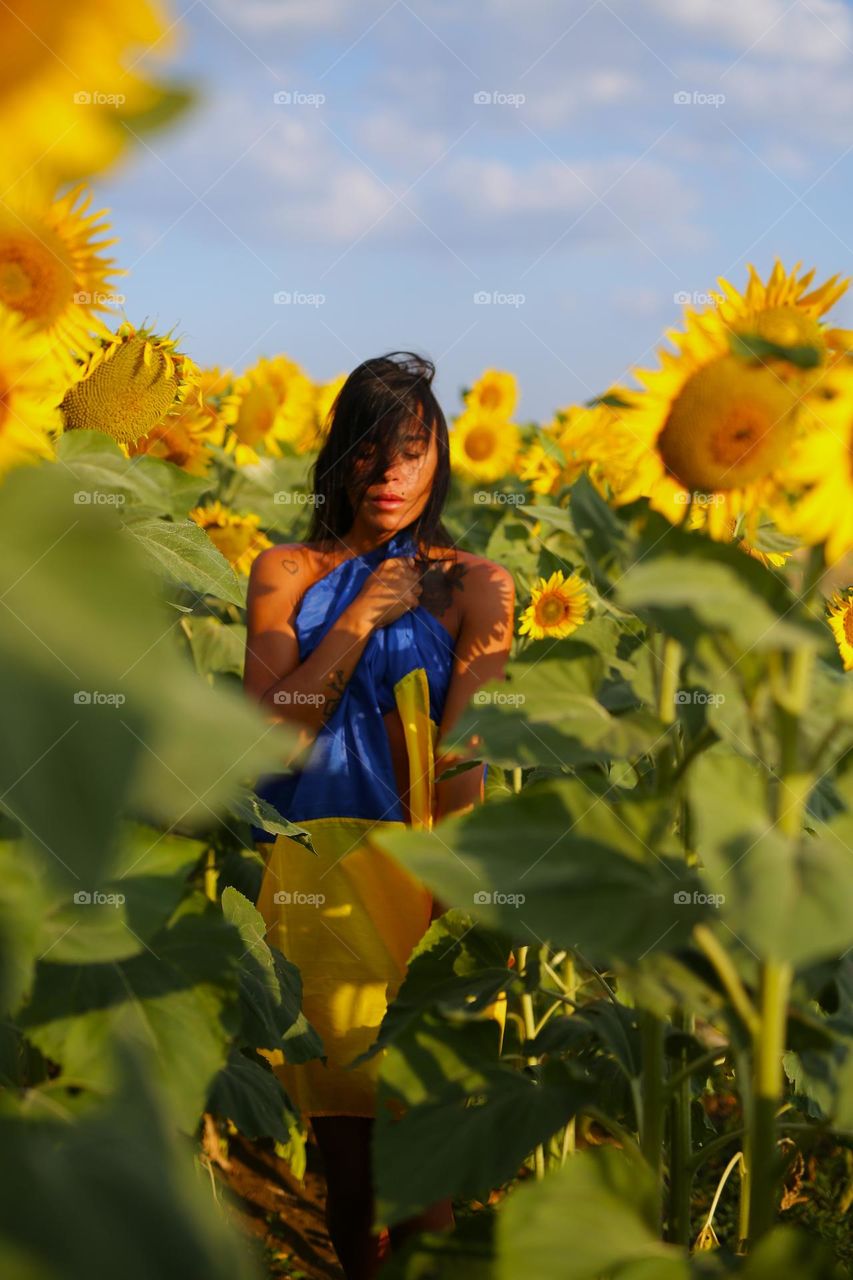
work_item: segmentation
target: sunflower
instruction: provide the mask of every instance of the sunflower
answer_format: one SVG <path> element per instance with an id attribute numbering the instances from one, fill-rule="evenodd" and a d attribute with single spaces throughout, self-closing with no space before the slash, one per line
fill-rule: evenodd
<path id="1" fill-rule="evenodd" d="M 565 460 L 563 483 L 570 485 L 585 471 L 593 484 L 602 496 L 607 498 L 624 486 L 626 479 L 626 465 L 630 465 L 631 452 L 625 455 L 620 447 L 612 448 L 613 442 L 618 442 L 625 429 L 619 414 L 630 408 L 637 400 L 636 393 L 620 387 L 612 387 L 597 401 L 589 405 L 568 407 L 558 413 L 558 438 Z"/>
<path id="2" fill-rule="evenodd" d="M 260 517 L 253 514 L 238 514 L 225 507 L 217 500 L 204 506 L 195 508 L 189 512 L 189 518 L 206 531 L 212 542 L 238 573 L 247 575 L 254 560 L 260 552 L 271 546 L 271 542 L 259 529 Z"/>
<path id="3" fill-rule="evenodd" d="M 271 359 L 263 358 L 236 380 L 234 385 L 235 411 L 226 440 L 226 449 L 233 454 L 238 465 L 258 462 L 261 451 L 278 457 L 284 456 L 283 444 L 295 449 L 313 434 L 314 408 L 312 383 L 299 366 L 282 354 Z"/>
<path id="4" fill-rule="evenodd" d="M 564 486 L 570 486 L 585 472 L 600 494 L 607 499 L 624 488 L 633 471 L 638 440 L 631 438 L 630 428 L 620 415 L 639 401 L 638 393 L 619 387 L 612 387 L 605 395 L 586 405 L 571 405 L 557 411 L 554 418 L 519 459 L 517 469 L 520 477 L 530 483 L 537 493 L 553 495 Z"/>
<path id="5" fill-rule="evenodd" d="M 722 277 L 717 279 L 724 296 L 718 306 L 707 314 L 711 320 L 716 319 L 721 328 L 741 334 L 754 334 L 769 342 L 786 347 L 813 346 L 822 360 L 833 351 L 842 350 L 851 344 L 853 333 L 847 330 L 827 329 L 820 321 L 825 312 L 833 306 L 849 287 L 849 278 L 841 279 L 835 274 L 811 292 L 805 293 L 816 274 L 814 268 L 798 279 L 799 262 L 787 273 L 778 258 L 765 285 L 752 265 L 748 266 L 749 280 L 743 295 Z"/>
<path id="6" fill-rule="evenodd" d="M 804 401 L 800 431 L 779 478 L 780 499 L 774 509 L 780 528 L 799 537 L 809 546 L 823 543 L 827 562 L 834 563 L 853 548 L 853 364 L 847 360 L 836 360 L 824 373 Z"/>
<path id="7" fill-rule="evenodd" d="M 768 568 L 781 568 L 789 561 L 792 551 L 784 551 L 776 552 L 763 550 L 746 539 L 739 539 L 737 545 L 739 549 Z"/>
<path id="8" fill-rule="evenodd" d="M 450 432 L 450 457 L 454 469 L 469 479 L 479 481 L 494 481 L 502 479 L 513 472 L 520 444 L 520 433 L 518 427 L 511 422 L 470 410 L 456 419 Z"/>
<path id="9" fill-rule="evenodd" d="M 586 585 L 577 573 L 572 573 L 567 579 L 560 570 L 553 572 L 549 579 L 540 578 L 531 593 L 531 602 L 521 615 L 519 626 L 519 634 L 529 634 L 532 639 L 552 638 L 556 639 L 568 637 L 585 621 L 589 610 L 589 600 Z"/>
<path id="10" fill-rule="evenodd" d="M 778 568 L 784 566 L 790 558 L 793 548 L 775 551 L 770 549 L 766 544 L 779 543 L 778 532 L 765 522 L 755 527 L 752 540 L 740 536 L 738 521 L 730 520 L 722 531 L 720 540 L 730 541 L 742 552 L 766 567 Z M 685 519 L 683 527 L 688 530 L 701 530 L 706 525 L 706 516 L 700 504 L 690 507 Z"/>
<path id="11" fill-rule="evenodd" d="M 518 394 L 517 379 L 509 372 L 487 369 L 468 391 L 463 393 L 466 411 L 477 412 L 484 416 L 493 416 L 497 418 L 510 418 L 516 406 Z"/>
<path id="12" fill-rule="evenodd" d="M 234 390 L 235 377 L 232 371 L 215 365 L 198 370 L 198 385 L 202 410 L 208 417 L 212 425 L 218 427 L 218 434 L 222 437 L 222 429 L 236 421 L 239 409 L 239 397 Z"/>
<path id="13" fill-rule="evenodd" d="M 208 445 L 220 442 L 221 429 L 215 418 L 211 418 L 205 406 L 201 408 L 194 398 L 190 398 L 176 410 L 166 415 L 150 432 L 127 445 L 128 456 L 146 454 L 168 461 L 192 475 L 207 476 L 213 457 Z"/>
<path id="14" fill-rule="evenodd" d="M 4 124 L 0 163 L 0 179 L 4 190 L 31 169 L 47 181 L 64 181 L 99 171 L 111 164 L 127 146 L 130 134 L 120 126 L 122 118 L 137 118 L 166 102 L 166 92 L 126 68 L 139 62 L 138 54 L 145 51 L 161 56 L 171 42 L 171 27 L 166 23 L 161 6 L 146 0 L 78 0 L 72 5 L 58 5 L 52 0 L 9 0 L 0 7 L 0 102 Z"/>
<path id="15" fill-rule="evenodd" d="M 176 341 L 167 336 L 160 337 L 143 328 L 138 330 L 127 322 L 79 368 L 77 379 L 64 396 L 61 406 L 66 430 L 85 429 L 104 432 L 123 445 L 130 444 L 151 432 L 191 394 L 198 405 L 197 369 L 191 360 L 176 349 Z"/>
<path id="16" fill-rule="evenodd" d="M 529 484 L 534 492 L 541 495 L 555 495 L 565 485 L 571 485 L 587 464 L 585 441 L 592 411 L 581 406 L 570 406 L 556 412 L 554 419 L 540 430 L 535 438 L 517 459 L 516 471 L 520 478 Z"/>
<path id="17" fill-rule="evenodd" d="M 88 213 L 93 196 L 80 185 L 61 198 L 51 201 L 37 196 L 31 186 L 26 196 L 0 204 L 0 301 L 43 330 L 57 358 L 71 374 L 75 367 L 75 355 L 87 355 L 97 344 L 97 338 L 110 336 L 97 314 L 110 311 L 112 275 L 123 274 L 103 252 L 117 241 L 106 237 L 110 227 L 104 220 L 106 212 Z"/>
<path id="18" fill-rule="evenodd" d="M 730 354 L 704 365 L 686 379 L 670 403 L 668 414 L 657 440 L 657 449 L 668 473 L 686 489 L 706 493 L 721 493 L 751 485 L 768 474 L 781 462 L 792 439 L 798 404 L 797 387 L 782 379 L 775 370 L 745 362 Z"/>
<path id="19" fill-rule="evenodd" d="M 678 351 L 660 350 L 661 368 L 634 371 L 644 390 L 629 397 L 629 406 L 592 451 L 592 459 L 608 476 L 617 506 L 642 497 L 674 523 L 682 522 L 688 505 L 699 505 L 705 526 L 713 538 L 726 539 L 738 517 L 746 517 L 748 536 L 762 511 L 769 508 L 775 497 L 775 475 L 786 462 L 799 425 L 801 402 L 820 375 L 819 369 L 801 367 L 780 354 L 748 359 L 732 353 L 732 336 L 755 334 L 782 347 L 815 347 L 819 366 L 848 343 L 847 331 L 827 329 L 820 318 L 849 285 L 833 277 L 812 293 L 804 293 L 815 272 L 797 279 L 799 264 L 787 275 L 778 260 L 765 286 L 750 265 L 750 279 L 743 297 L 721 278 L 721 305 L 701 312 L 687 308 L 684 313 L 685 332 L 670 329 L 666 334 Z"/>
<path id="20" fill-rule="evenodd" d="M 563 467 L 560 457 L 554 450 L 551 441 L 547 440 L 544 444 L 534 440 L 517 459 L 516 472 L 521 480 L 529 484 L 533 492 L 540 495 L 552 495 L 559 491 Z"/>
<path id="21" fill-rule="evenodd" d="M 688 505 L 699 505 L 709 532 L 717 539 L 727 539 L 732 523 L 742 514 L 754 521 L 769 499 L 771 475 L 785 458 L 796 428 L 800 397 L 804 384 L 793 365 L 751 363 L 725 351 L 722 336 L 716 343 L 697 328 L 682 336 L 679 356 L 663 350 L 661 369 L 636 371 L 645 391 L 633 399 L 631 409 L 621 412 L 592 454 L 610 480 L 617 506 L 647 496 L 651 506 L 676 524 L 683 521 Z"/>
<path id="22" fill-rule="evenodd" d="M 53 456 L 52 437 L 59 432 L 61 424 L 56 406 L 62 394 L 63 381 L 44 336 L 36 327 L 16 313 L 0 305 L 0 471 L 5 471 L 15 465 Z"/>
<path id="23" fill-rule="evenodd" d="M 319 447 L 328 427 L 331 412 L 335 401 L 347 378 L 347 374 L 342 374 L 327 383 L 314 385 L 314 427 L 309 439 L 304 442 L 307 447 L 298 451 L 305 452 Z"/>
<path id="24" fill-rule="evenodd" d="M 835 638 L 845 671 L 853 671 L 853 589 L 848 588 L 846 599 L 836 592 L 828 603 L 829 624 Z"/>

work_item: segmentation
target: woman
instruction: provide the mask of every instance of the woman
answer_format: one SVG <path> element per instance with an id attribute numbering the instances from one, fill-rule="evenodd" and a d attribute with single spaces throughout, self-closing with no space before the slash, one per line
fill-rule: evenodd
<path id="1" fill-rule="evenodd" d="M 482 801 L 482 765 L 437 782 L 435 776 L 462 756 L 436 750 L 479 686 L 502 675 L 513 630 L 513 582 L 504 568 L 455 547 L 441 520 L 450 477 L 447 423 L 432 390 L 434 366 L 405 351 L 366 361 L 350 374 L 337 398 L 314 470 L 313 518 L 306 543 L 270 547 L 254 561 L 249 587 L 245 687 L 272 715 L 298 728 L 298 770 L 264 779 L 257 790 L 287 817 L 310 831 L 315 852 L 281 835 L 273 843 L 258 903 L 273 943 L 301 969 L 304 1011 L 323 1039 L 326 1058 L 296 1065 L 268 1055 L 291 1097 L 311 1120 L 327 1173 L 329 1233 L 348 1278 L 371 1276 L 378 1266 L 378 1239 L 371 1234 L 370 1144 L 379 1054 L 352 1070 L 346 1066 L 372 1044 L 387 1005 L 400 987 L 411 950 L 442 909 L 422 884 L 370 841 L 370 833 L 406 824 L 423 827 Z M 392 1243 L 415 1231 L 452 1225 L 450 1204 L 442 1203 L 392 1231 Z"/>

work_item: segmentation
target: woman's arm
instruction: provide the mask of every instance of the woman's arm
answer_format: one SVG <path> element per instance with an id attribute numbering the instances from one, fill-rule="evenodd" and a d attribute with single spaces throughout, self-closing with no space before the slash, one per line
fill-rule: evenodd
<path id="1" fill-rule="evenodd" d="M 453 667 L 439 732 L 435 774 L 476 755 L 477 737 L 474 733 L 464 747 L 451 751 L 442 749 L 442 740 L 468 706 L 475 692 L 488 681 L 502 678 L 513 636 L 514 586 L 512 575 L 502 566 L 483 560 L 471 567 L 465 576 L 462 603 L 462 621 L 454 652 Z M 478 766 L 437 784 L 434 821 L 464 810 L 483 800 L 483 767 Z"/>
<path id="2" fill-rule="evenodd" d="M 250 575 L 247 599 L 247 641 L 243 682 L 245 690 L 269 712 L 272 719 L 290 721 L 300 729 L 297 753 L 310 743 L 335 710 L 373 629 L 387 624 L 417 604 L 419 591 L 417 575 L 408 558 L 383 560 L 367 580 L 359 595 L 345 608 L 307 659 L 300 664 L 295 622 L 299 602 L 312 581 L 310 560 L 303 546 L 282 545 L 267 549 L 255 559 Z"/>

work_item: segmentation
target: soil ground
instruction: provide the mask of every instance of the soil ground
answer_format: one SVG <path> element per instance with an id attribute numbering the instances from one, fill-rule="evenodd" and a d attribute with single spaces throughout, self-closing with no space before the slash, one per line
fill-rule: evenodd
<path id="1" fill-rule="evenodd" d="M 228 1141 L 228 1172 L 215 1166 L 217 1180 L 224 1189 L 228 1214 L 239 1228 L 254 1240 L 263 1266 L 270 1277 L 291 1277 L 298 1280 L 343 1280 L 343 1273 L 338 1264 L 327 1233 L 324 1216 L 325 1186 L 318 1149 L 310 1140 L 307 1147 L 307 1168 L 304 1184 L 298 1181 L 283 1160 L 276 1156 L 270 1144 L 249 1142 L 235 1134 Z"/>

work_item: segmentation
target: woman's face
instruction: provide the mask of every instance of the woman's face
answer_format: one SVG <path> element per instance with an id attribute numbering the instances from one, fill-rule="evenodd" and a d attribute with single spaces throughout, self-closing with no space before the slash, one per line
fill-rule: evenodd
<path id="1" fill-rule="evenodd" d="M 402 442 L 395 455 L 389 459 L 383 475 L 375 476 L 365 492 L 355 517 L 360 524 L 378 532 L 386 532 L 406 527 L 419 516 L 427 504 L 437 464 L 437 449 L 435 437 L 414 422 L 411 436 Z M 369 470 L 373 462 L 370 447 L 365 446 L 356 451 L 353 468 L 355 482 Z M 355 507 L 351 485 L 350 494 Z"/>

